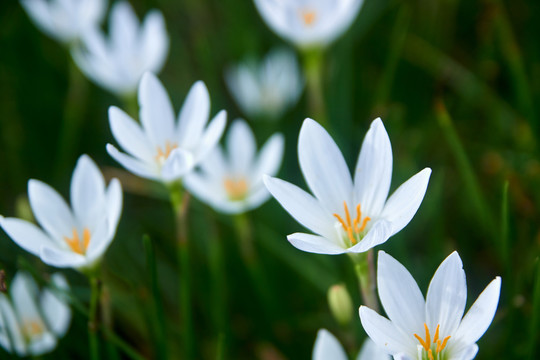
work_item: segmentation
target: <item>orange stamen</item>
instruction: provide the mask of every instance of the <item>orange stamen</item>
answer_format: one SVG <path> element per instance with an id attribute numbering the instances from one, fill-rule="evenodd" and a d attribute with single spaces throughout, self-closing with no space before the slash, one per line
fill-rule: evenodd
<path id="1" fill-rule="evenodd" d="M 357 243 L 357 237 L 365 228 L 367 224 L 370 219 L 368 216 L 364 218 L 360 227 L 359 226 L 360 222 L 361 224 L 362 214 L 360 204 L 356 205 L 356 217 L 351 222 L 351 215 L 348 208 L 347 204 L 344 200 L 344 206 L 345 220 L 338 214 L 332 214 L 338 220 L 350 241 L 353 245 Z"/>
<path id="2" fill-rule="evenodd" d="M 318 14 L 314 11 L 308 10 L 302 10 L 301 13 L 301 15 L 305 25 L 310 26 L 315 22 L 317 15 Z"/>
<path id="3" fill-rule="evenodd" d="M 241 200 L 245 197 L 248 190 L 248 186 L 247 181 L 243 178 L 235 179 L 227 177 L 223 180 L 223 184 L 228 195 L 231 200 Z"/>
<path id="4" fill-rule="evenodd" d="M 451 336 L 448 336 L 441 341 L 439 337 L 440 324 L 437 325 L 433 339 L 433 343 L 431 340 L 431 337 L 429 329 L 426 323 L 424 323 L 425 332 L 425 340 L 415 333 L 414 336 L 420 343 L 426 352 L 428 356 L 429 360 L 434 360 L 433 348 L 431 350 L 431 343 L 436 344 L 435 352 L 435 356 L 439 354 L 446 347 L 447 343 Z"/>
<path id="5" fill-rule="evenodd" d="M 163 150 L 159 145 L 157 148 L 157 154 L 155 157 L 156 162 L 160 163 L 167 159 L 171 152 L 178 147 L 177 143 L 172 143 L 166 140 L 165 147 Z"/>
<path id="6" fill-rule="evenodd" d="M 76 228 L 73 228 L 72 236 L 71 238 L 66 236 L 65 235 L 64 240 L 73 252 L 78 253 L 76 254 L 84 255 L 87 249 L 90 242 L 91 234 L 89 229 L 85 227 L 83 230 L 83 236 L 82 243 L 79 234 Z"/>

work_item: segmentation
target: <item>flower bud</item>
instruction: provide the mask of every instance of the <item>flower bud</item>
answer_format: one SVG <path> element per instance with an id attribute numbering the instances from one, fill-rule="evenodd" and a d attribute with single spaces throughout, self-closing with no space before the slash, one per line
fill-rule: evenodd
<path id="1" fill-rule="evenodd" d="M 344 284 L 337 284 L 330 287 L 328 291 L 328 301 L 330 309 L 334 317 L 339 324 L 344 326 L 348 324 L 351 320 L 353 315 L 353 306 L 351 298 Z"/>

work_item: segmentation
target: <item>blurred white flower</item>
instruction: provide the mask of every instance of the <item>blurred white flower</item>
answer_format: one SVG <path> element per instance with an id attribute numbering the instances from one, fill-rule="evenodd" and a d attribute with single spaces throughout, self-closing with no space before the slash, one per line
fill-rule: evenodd
<path id="1" fill-rule="evenodd" d="M 62 268 L 69 267 L 83 270 L 91 268 L 97 263 L 113 240 L 120 217 L 122 206 L 122 191 L 120 183 L 117 179 L 113 179 L 107 188 L 102 174 L 94 162 L 86 155 L 82 155 L 79 159 L 72 176 L 70 193 L 71 201 L 71 209 L 59 193 L 45 183 L 33 179 L 28 182 L 28 194 L 31 207 L 37 222 L 41 225 L 42 229 L 27 221 L 16 218 L 0 218 L 0 224 L 6 233 L 20 246 L 27 251 L 41 258 L 43 262 L 49 265 Z"/>
<path id="2" fill-rule="evenodd" d="M 263 146 L 257 155 L 255 137 L 247 123 L 241 120 L 237 120 L 232 124 L 227 137 L 227 154 L 218 146 L 201 164 L 201 171 L 192 173 L 185 178 L 185 187 L 195 196 L 221 212 L 233 214 L 240 213 L 256 208 L 266 201 L 271 197 L 262 180 L 263 174 L 275 175 L 279 169 L 282 161 L 284 145 L 284 137 L 280 134 L 274 134 Z"/>
<path id="3" fill-rule="evenodd" d="M 255 4 L 265 22 L 277 34 L 301 48 L 308 48 L 323 47 L 334 41 L 338 37 L 347 30 L 356 17 L 364 0 L 255 0 Z"/>
<path id="4" fill-rule="evenodd" d="M 137 123 L 122 110 L 114 106 L 109 108 L 109 118 L 111 130 L 116 140 L 128 154 L 122 153 L 111 144 L 107 144 L 107 150 L 110 155 L 129 171 L 141 177 L 168 183 L 179 179 L 187 174 L 214 149 L 221 137 L 226 124 L 226 112 L 221 110 L 207 126 L 210 110 L 210 100 L 207 88 L 202 81 L 196 82 L 191 88 L 178 117 L 178 123 L 175 122 L 174 110 L 167 92 L 159 80 L 152 73 L 146 73 L 140 83 L 138 95 L 140 107 L 140 119 L 142 126 Z"/>
<path id="5" fill-rule="evenodd" d="M 56 347 L 58 339 L 64 336 L 69 326 L 71 319 L 71 311 L 65 299 L 54 290 L 44 289 L 40 292 L 34 279 L 28 273 L 18 272 L 11 283 L 9 297 L 5 294 L 0 294 L 0 345 L 10 353 L 15 353 L 19 356 L 38 356 L 50 352 Z M 62 274 L 56 273 L 51 276 L 51 281 L 58 290 L 68 290 L 69 286 Z"/>
<path id="6" fill-rule="evenodd" d="M 68 44 L 73 43 L 81 38 L 86 31 L 99 25 L 104 18 L 107 5 L 107 0 L 21 0 L 21 4 L 31 18 L 39 29 L 49 36 L 63 43 Z"/>
<path id="7" fill-rule="evenodd" d="M 163 15 L 157 10 L 150 11 L 146 16 L 142 24 L 140 24 L 132 7 L 128 2 L 122 1 L 114 4 L 111 11 L 109 23 L 109 40 L 98 27 L 84 33 L 83 45 L 77 47 L 72 50 L 73 59 L 85 75 L 98 85 L 120 96 L 128 96 L 134 94 L 138 84 L 143 74 L 148 71 L 156 73 L 160 71 L 163 66 L 167 56 L 169 47 L 169 40 L 164 21 Z"/>
<path id="8" fill-rule="evenodd" d="M 466 279 L 462 262 L 457 252 L 454 252 L 445 259 L 439 267 L 431 280 L 425 300 L 417 284 L 406 268 L 388 254 L 379 251 L 377 274 L 379 298 L 390 321 L 365 306 L 361 306 L 359 311 L 362 324 L 367 333 L 375 343 L 397 359 L 408 360 L 440 360 L 444 359 L 461 360 L 469 360 L 474 358 L 478 350 L 476 342 L 484 333 L 491 323 L 497 308 L 500 292 L 501 278 L 497 277 L 487 286 L 464 317 L 467 296 Z"/>
<path id="9" fill-rule="evenodd" d="M 303 90 L 304 82 L 295 54 L 291 50 L 279 49 L 269 53 L 259 64 L 253 58 L 231 67 L 225 72 L 225 79 L 230 91 L 243 112 L 252 119 L 264 118 L 272 120 L 280 118 L 288 108 L 296 104 Z"/>
<path id="10" fill-rule="evenodd" d="M 295 233 L 288 236 L 288 240 L 298 249 L 309 252 L 325 254 L 359 253 L 364 252 L 384 242 L 407 225 L 415 214 L 423 199 L 432 169 L 426 168 L 415 175 L 403 184 L 387 199 L 391 182 L 392 168 L 392 150 L 388 135 L 380 119 L 374 120 L 363 142 L 354 174 L 354 183 L 340 150 L 327 132 L 318 123 L 311 119 L 306 119 L 300 131 L 298 146 L 298 154 L 300 166 L 305 179 L 314 196 L 291 184 L 277 178 L 265 177 L 264 181 L 269 191 L 288 212 L 301 224 L 316 234 Z"/>
<path id="11" fill-rule="evenodd" d="M 344 350 L 337 339 L 328 331 L 324 329 L 320 329 L 318 332 L 312 356 L 312 360 L 347 360 L 348 358 Z M 361 350 L 355 360 L 392 360 L 384 351 L 378 347 L 368 338 L 364 343 Z"/>

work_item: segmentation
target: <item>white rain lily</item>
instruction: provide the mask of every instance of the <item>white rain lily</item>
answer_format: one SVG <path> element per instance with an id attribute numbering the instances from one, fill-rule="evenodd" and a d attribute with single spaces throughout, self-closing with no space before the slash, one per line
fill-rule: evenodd
<path id="1" fill-rule="evenodd" d="M 501 278 L 497 277 L 487 286 L 464 316 L 467 295 L 466 280 L 462 262 L 457 252 L 454 252 L 443 261 L 435 273 L 430 283 L 425 301 L 417 284 L 406 268 L 388 254 L 379 250 L 377 282 L 380 300 L 389 320 L 363 305 L 359 311 L 362 324 L 366 332 L 375 343 L 397 359 L 408 360 L 469 360 L 474 358 L 478 350 L 476 342 L 484 333 L 491 323 L 497 308 L 501 285 Z"/>
<path id="2" fill-rule="evenodd" d="M 83 34 L 90 29 L 98 26 L 104 18 L 107 6 L 107 0 L 21 0 L 21 4 L 38 28 L 46 34 L 60 42 L 67 44 L 73 43 L 82 38 Z"/>
<path id="3" fill-rule="evenodd" d="M 301 224 L 316 234 L 295 233 L 288 236 L 288 240 L 296 247 L 301 250 L 314 253 L 329 254 L 356 253 L 364 252 L 384 242 L 408 224 L 418 209 L 423 199 L 432 169 L 426 168 L 415 175 L 403 184 L 387 199 L 391 182 L 392 168 L 392 151 L 389 138 L 380 118 L 374 120 L 363 142 L 352 180 L 346 163 L 339 149 L 328 133 L 318 123 L 311 119 L 306 119 L 300 131 L 298 147 L 299 163 L 305 179 L 314 196 L 291 184 L 277 178 L 265 177 L 264 181 L 269 191 L 288 212 Z"/>
<path id="4" fill-rule="evenodd" d="M 81 270 L 90 269 L 97 263 L 113 240 L 119 220 L 122 208 L 122 191 L 120 183 L 117 179 L 113 179 L 107 188 L 103 175 L 93 161 L 86 155 L 82 155 L 79 159 L 73 173 L 70 192 L 71 204 L 71 209 L 61 195 L 48 185 L 40 181 L 31 179 L 28 183 L 28 193 L 30 205 L 34 215 L 41 228 L 27 221 L 16 218 L 0 218 L 0 224 L 6 233 L 21 247 L 32 254 L 40 257 L 43 262 L 49 265 L 62 268 L 70 267 Z"/>
<path id="5" fill-rule="evenodd" d="M 109 119 L 112 133 L 117 141 L 128 154 L 122 153 L 111 144 L 107 144 L 107 151 L 111 156 L 129 171 L 141 177 L 168 183 L 179 179 L 187 174 L 210 153 L 220 140 L 226 124 L 226 112 L 221 110 L 207 126 L 210 110 L 210 100 L 207 88 L 200 80 L 192 86 L 180 112 L 176 123 L 174 117 L 174 111 L 169 97 L 165 89 L 158 79 L 152 73 L 146 73 L 142 78 L 139 88 L 138 96 L 140 108 L 140 120 L 142 125 L 138 124 L 122 110 L 114 106 L 109 109 Z"/>
<path id="6" fill-rule="evenodd" d="M 10 353 L 15 353 L 19 356 L 38 356 L 50 352 L 56 347 L 58 339 L 64 336 L 69 326 L 71 319 L 71 311 L 65 299 L 53 290 L 45 288 L 40 292 L 34 279 L 27 273 L 19 272 L 15 276 L 10 287 L 10 296 L 0 293 L 0 345 Z M 65 291 L 70 288 L 62 274 L 56 273 L 51 276 L 51 283 L 59 290 Z"/>
<path id="7" fill-rule="evenodd" d="M 148 71 L 156 73 L 160 71 L 163 66 L 167 56 L 169 47 L 169 41 L 163 16 L 158 10 L 152 10 L 147 14 L 142 24 L 140 24 L 132 7 L 128 2 L 122 1 L 114 4 L 112 8 L 109 23 L 109 39 L 97 28 L 87 32 L 83 38 L 83 45 L 73 49 L 72 54 L 74 60 L 85 75 L 98 85 L 120 96 L 129 96 L 135 93 L 138 84 L 143 74 Z"/>
<path id="8" fill-rule="evenodd" d="M 255 0 L 255 4 L 265 22 L 277 34 L 301 48 L 323 47 L 332 42 L 348 29 L 356 17 L 364 0 Z"/>
<path id="9" fill-rule="evenodd" d="M 272 120 L 280 118 L 288 108 L 296 104 L 303 90 L 304 82 L 296 56 L 292 51 L 284 49 L 278 49 L 271 52 L 259 63 L 252 58 L 229 68 L 225 74 L 226 83 L 239 106 L 246 115 L 255 119 L 262 118 Z"/>
<path id="10" fill-rule="evenodd" d="M 328 331 L 324 329 L 320 329 L 318 332 L 314 347 L 312 360 L 347 360 L 348 358 L 344 350 L 337 339 Z M 376 344 L 368 338 L 365 340 L 361 350 L 355 360 L 390 360 L 390 358 L 385 351 L 376 346 Z"/>
<path id="11" fill-rule="evenodd" d="M 266 201 L 271 197 L 262 180 L 263 174 L 275 175 L 279 169 L 282 161 L 284 145 L 284 137 L 280 134 L 275 134 L 266 141 L 258 155 L 256 149 L 256 143 L 254 135 L 245 121 L 237 120 L 232 124 L 227 137 L 227 155 L 219 146 L 201 163 L 201 171 L 192 173 L 185 178 L 185 186 L 191 193 L 219 211 L 232 214 L 241 213 L 256 208 Z"/>

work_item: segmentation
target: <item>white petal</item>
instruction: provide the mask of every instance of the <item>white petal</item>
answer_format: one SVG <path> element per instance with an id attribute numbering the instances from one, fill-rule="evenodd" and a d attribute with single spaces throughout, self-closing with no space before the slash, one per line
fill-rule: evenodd
<path id="1" fill-rule="evenodd" d="M 385 220 L 378 220 L 369 230 L 362 240 L 360 242 L 348 249 L 348 252 L 355 253 L 359 253 L 367 251 L 370 249 L 387 241 L 390 236 L 391 236 L 393 227 L 391 223 Z"/>
<path id="2" fill-rule="evenodd" d="M 153 168 L 146 163 L 144 163 L 132 157 L 120 152 L 111 144 L 107 144 L 106 149 L 110 156 L 114 158 L 118 162 L 129 171 L 138 176 L 149 179 L 154 180 L 160 180 L 160 178 L 157 167 Z"/>
<path id="3" fill-rule="evenodd" d="M 320 329 L 318 332 L 314 347 L 313 352 L 312 360 L 347 360 L 347 356 L 342 347 L 336 338 L 328 331 L 324 329 Z"/>
<path id="4" fill-rule="evenodd" d="M 92 159 L 86 155 L 82 155 L 79 159 L 73 173 L 70 190 L 71 192 L 71 202 L 73 210 L 79 226 L 93 228 L 100 218 L 104 217 L 103 208 L 105 200 L 105 181 L 103 176 L 99 169 Z"/>
<path id="5" fill-rule="evenodd" d="M 4 325 L 0 329 L 1 336 L 0 339 L 5 348 L 12 352 L 11 345 L 15 348 L 15 352 L 20 356 L 26 356 L 25 341 L 18 322 L 17 316 L 10 302 L 5 294 L 0 293 L 0 324 Z"/>
<path id="6" fill-rule="evenodd" d="M 267 201 L 271 196 L 271 195 L 267 189 L 261 181 L 261 182 L 257 189 L 252 191 L 247 197 L 244 201 L 246 210 L 252 210 L 257 208 Z"/>
<path id="7" fill-rule="evenodd" d="M 175 148 L 171 153 L 163 165 L 161 174 L 163 179 L 168 182 L 172 181 L 177 180 L 189 173 L 193 169 L 195 165 L 195 160 L 192 153 L 183 149 Z"/>
<path id="8" fill-rule="evenodd" d="M 349 171 L 342 155 L 338 147 L 324 128 L 312 119 L 306 119 L 303 124 L 300 132 L 298 146 L 298 155 L 301 169 L 307 183 L 313 193 L 330 212 L 340 214 L 343 210 L 343 202 L 351 199 L 353 186 Z M 348 206 L 354 206 L 352 203 Z"/>
<path id="9" fill-rule="evenodd" d="M 200 140 L 209 117 L 210 111 L 210 97 L 207 89 L 205 85 L 202 81 L 197 81 L 191 88 L 186 98 L 179 114 L 177 134 L 180 146 L 187 147 L 189 148 L 195 146 Z"/>
<path id="10" fill-rule="evenodd" d="M 431 280 L 426 298 L 426 308 L 427 324 L 431 331 L 435 331 L 436 326 L 440 324 L 440 337 L 443 338 L 454 333 L 457 329 L 463 315 L 466 303 L 467 294 L 466 285 L 466 278 L 462 262 L 457 252 L 452 252 L 441 264 Z"/>
<path id="11" fill-rule="evenodd" d="M 363 328 L 376 345 L 388 353 L 391 354 L 405 353 L 412 358 L 415 358 L 414 354 L 416 348 L 411 349 L 409 339 L 404 336 L 389 320 L 381 316 L 371 309 L 365 306 L 361 306 L 359 310 L 360 317 Z"/>
<path id="12" fill-rule="evenodd" d="M 42 313 L 51 331 L 59 337 L 63 337 L 67 331 L 71 320 L 71 311 L 65 298 L 59 294 L 57 294 L 57 290 L 44 289 L 41 294 L 40 303 Z M 58 289 L 68 291 L 69 287 L 65 278 L 62 274 L 56 273 L 52 275 L 51 281 Z"/>
<path id="13" fill-rule="evenodd" d="M 327 254 L 331 255 L 342 254 L 346 252 L 346 250 L 330 240 L 326 238 L 321 236 L 302 233 L 295 233 L 287 236 L 288 241 L 295 247 L 300 250 L 312 253 L 323 254 Z"/>
<path id="14" fill-rule="evenodd" d="M 319 201 L 309 194 L 296 186 L 280 179 L 264 176 L 263 179 L 267 188 L 272 195 L 291 216 L 302 225 L 317 234 L 330 238 L 334 236 L 335 230 L 333 227 L 334 222 L 331 214 L 319 204 Z"/>
<path id="15" fill-rule="evenodd" d="M 165 22 L 162 13 L 159 11 L 153 10 L 147 14 L 142 25 L 141 34 L 142 54 L 144 54 L 144 69 L 156 73 L 160 71 L 163 66 L 168 54 L 169 46 L 169 40 L 165 26 Z"/>
<path id="16" fill-rule="evenodd" d="M 472 345 L 465 347 L 454 353 L 451 353 L 449 360 L 470 360 L 474 359 L 478 351 L 478 347 L 476 344 L 472 344 Z"/>
<path id="17" fill-rule="evenodd" d="M 501 282 L 501 277 L 496 277 L 484 290 L 480 295 L 464 317 L 454 337 L 468 344 L 476 342 L 485 332 L 491 323 L 495 314 L 498 304 L 500 294 Z"/>
<path id="18" fill-rule="evenodd" d="M 109 120 L 112 133 L 116 140 L 125 151 L 135 157 L 147 162 L 153 161 L 156 153 L 156 151 L 150 143 L 146 135 L 137 123 L 128 115 L 122 110 L 116 107 L 112 106 L 109 109 Z"/>
<path id="19" fill-rule="evenodd" d="M 65 201 L 55 190 L 48 185 L 38 180 L 30 180 L 28 183 L 28 192 L 30 204 L 33 212 L 39 224 L 55 239 L 63 239 L 64 236 L 70 236 L 73 230 L 76 226 L 72 213 Z"/>
<path id="20" fill-rule="evenodd" d="M 57 246 L 55 242 L 48 237 L 44 232 L 35 225 L 27 221 L 16 218 L 0 218 L 0 224 L 6 233 L 11 237 L 14 242 L 25 250 L 36 256 L 40 257 L 40 248 L 43 246 L 48 246 L 52 247 Z"/>
<path id="21" fill-rule="evenodd" d="M 36 357 L 47 353 L 51 351 L 56 347 L 57 343 L 57 339 L 52 333 L 48 332 L 44 332 L 38 337 L 32 339 L 28 346 L 28 351 L 30 355 Z"/>
<path id="22" fill-rule="evenodd" d="M 379 215 L 387 199 L 391 181 L 392 171 L 392 150 L 390 140 L 382 122 L 380 118 L 376 118 L 372 123 L 363 141 L 356 167 L 354 177 L 354 187 L 356 203 L 360 203 L 364 212 L 369 216 Z"/>
<path id="23" fill-rule="evenodd" d="M 35 321 L 41 324 L 42 322 L 40 314 L 36 303 L 38 291 L 36 283 L 32 277 L 27 272 L 18 272 L 15 276 L 11 284 L 10 289 L 11 298 L 20 322 L 23 323 L 31 321 Z"/>
<path id="24" fill-rule="evenodd" d="M 378 255 L 377 278 L 378 291 L 380 300 L 385 311 L 392 323 L 406 333 L 411 334 L 411 348 L 416 344 L 413 334 L 424 334 L 425 312 L 425 304 L 423 296 L 415 280 L 404 266 L 392 257 L 383 251 L 379 251 Z"/>
<path id="25" fill-rule="evenodd" d="M 225 161 L 225 156 L 220 146 L 215 146 L 211 152 L 205 157 L 203 161 L 199 164 L 202 172 L 212 179 L 221 179 L 230 174 L 229 164 Z"/>
<path id="26" fill-rule="evenodd" d="M 253 163 L 256 152 L 256 141 L 253 133 L 245 121 L 241 120 L 235 120 L 229 130 L 227 137 L 227 145 L 228 155 L 232 170 L 234 174 L 247 174 Z"/>
<path id="27" fill-rule="evenodd" d="M 83 266 L 87 264 L 87 261 L 84 256 L 78 254 L 71 251 L 65 250 L 60 250 L 55 248 L 49 247 L 42 247 L 40 253 L 40 257 L 42 261 L 48 265 L 60 268 L 78 268 Z"/>
<path id="28" fill-rule="evenodd" d="M 409 223 L 417 211 L 424 197 L 431 173 L 431 169 L 425 168 L 401 185 L 389 198 L 380 216 L 391 222 L 393 226 L 393 234 L 398 232 Z"/>
<path id="29" fill-rule="evenodd" d="M 163 147 L 167 142 L 174 143 L 174 133 L 175 129 L 174 122 L 174 114 L 172 105 L 169 96 L 161 83 L 154 74 L 148 72 L 143 75 L 141 80 L 138 93 L 140 108 L 140 119 L 145 131 L 153 145 Z"/>
<path id="30" fill-rule="evenodd" d="M 271 136 L 262 147 L 257 158 L 252 175 L 252 181 L 256 181 L 255 177 L 262 179 L 263 174 L 274 176 L 277 174 L 282 162 L 284 149 L 284 138 L 282 134 L 278 133 Z"/>
<path id="31" fill-rule="evenodd" d="M 110 231 L 110 226 L 106 218 L 99 225 L 96 229 L 91 235 L 90 241 L 87 249 L 86 256 L 86 261 L 89 265 L 100 259 L 109 246 L 113 239 L 114 235 Z"/>
<path id="32" fill-rule="evenodd" d="M 204 131 L 201 138 L 197 140 L 199 142 L 199 146 L 196 150 L 196 162 L 202 161 L 216 146 L 220 139 L 222 135 L 226 125 L 227 114 L 223 109 L 213 118 L 208 126 Z"/>
<path id="33" fill-rule="evenodd" d="M 123 202 L 123 197 L 121 185 L 119 179 L 113 178 L 110 183 L 107 189 L 106 196 L 106 206 L 108 213 L 109 234 L 113 236 L 116 231 L 122 210 Z"/>
<path id="34" fill-rule="evenodd" d="M 364 342 L 356 360 L 391 360 L 391 357 L 383 349 L 378 346 L 368 337 Z"/>
<path id="35" fill-rule="evenodd" d="M 126 1 L 115 2 L 111 8 L 109 24 L 110 28 L 111 46 L 117 50 L 121 54 L 127 54 L 131 52 L 131 48 L 136 44 L 137 34 L 138 34 L 139 22 L 135 13 L 131 5 Z"/>
<path id="36" fill-rule="evenodd" d="M 226 198 L 222 186 L 217 186 L 214 180 L 206 176 L 196 172 L 192 172 L 183 179 L 183 183 L 187 190 L 201 201 L 206 203 L 211 206 L 214 206 L 216 202 L 218 202 Z"/>

